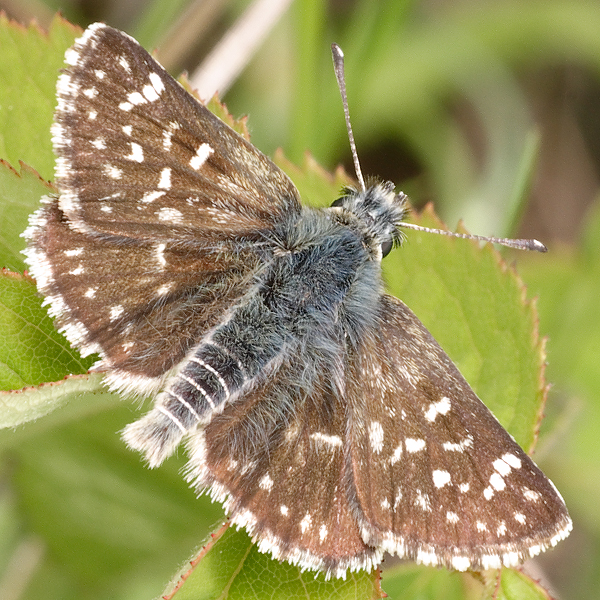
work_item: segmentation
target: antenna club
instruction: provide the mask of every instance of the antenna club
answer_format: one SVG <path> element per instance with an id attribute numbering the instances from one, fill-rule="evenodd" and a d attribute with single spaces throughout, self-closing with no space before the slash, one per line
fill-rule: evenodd
<path id="1" fill-rule="evenodd" d="M 535 239 L 531 239 L 533 240 L 530 240 L 532 248 L 530 249 L 540 252 L 544 253 L 548 251 L 548 248 L 541 242 Z"/>
<path id="2" fill-rule="evenodd" d="M 334 60 L 339 60 L 344 58 L 344 54 L 341 48 L 336 43 L 332 43 L 331 46 L 332 53 L 334 57 Z"/>

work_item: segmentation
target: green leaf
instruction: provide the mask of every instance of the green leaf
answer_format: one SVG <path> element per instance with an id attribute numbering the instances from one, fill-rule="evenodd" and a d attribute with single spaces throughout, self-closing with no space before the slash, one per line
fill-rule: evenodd
<path id="1" fill-rule="evenodd" d="M 471 587 L 475 586 L 480 587 L 471 574 L 457 573 L 451 573 L 444 569 L 438 569 L 426 568 L 412 563 L 408 563 L 388 569 L 383 572 L 381 585 L 390 598 L 401 600 L 464 600 L 467 596 L 466 591 Z M 483 596 L 479 593 L 477 599 L 482 600 Z"/>
<path id="2" fill-rule="evenodd" d="M 504 569 L 501 571 L 492 571 L 484 573 L 483 576 L 489 596 L 494 598 L 494 600 L 551 600 L 549 594 L 534 581 L 521 571 L 514 569 Z"/>
<path id="3" fill-rule="evenodd" d="M 323 576 L 309 572 L 301 573 L 299 569 L 287 563 L 279 563 L 265 554 L 260 553 L 245 532 L 225 526 L 212 535 L 212 540 L 190 561 L 191 569 L 188 565 L 163 594 L 166 600 L 208 600 L 228 597 L 230 600 L 284 598 L 368 600 L 383 597 L 379 585 L 376 575 L 363 572 L 350 574 L 346 580 L 325 581 Z"/>
<path id="4" fill-rule="evenodd" d="M 29 216 L 40 204 L 40 200 L 43 196 L 54 192 L 54 188 L 40 178 L 36 171 L 21 162 L 21 170 L 20 174 L 5 161 L 0 159 L 0 222 L 2 222 L 2 235 L 0 239 L 0 266 L 16 271 L 21 271 L 25 268 L 24 257 L 21 251 L 25 248 L 25 241 L 21 235 L 27 225 Z"/>
<path id="5" fill-rule="evenodd" d="M 48 381 L 57 381 L 72 373 L 85 373 L 93 363 L 93 359 L 82 360 L 77 351 L 72 350 L 62 335 L 57 332 L 45 309 L 41 307 L 42 300 L 36 293 L 35 285 L 30 278 L 4 271 L 0 276 L 0 329 L 3 333 L 0 337 L 0 390 L 18 389 Z"/>
<path id="6" fill-rule="evenodd" d="M 0 392 L 0 428 L 14 428 L 27 422 L 36 420 L 75 401 L 79 407 L 71 408 L 68 414 L 63 419 L 83 418 L 87 414 L 94 412 L 100 406 L 105 410 L 109 405 L 109 401 L 116 397 L 112 394 L 108 393 L 103 386 L 103 375 L 89 375 L 71 376 L 62 381 L 56 382 L 51 382 L 37 386 Z M 0 445 L 8 438 L 0 436 Z M 57 418 L 50 421 L 54 427 L 57 423 Z M 45 423 L 46 429 L 50 423 Z"/>
<path id="7" fill-rule="evenodd" d="M 47 35 L 34 25 L 26 28 L 11 22 L 3 14 L 0 18 L 0 91 L 0 156 L 15 166 L 21 161 L 33 166 L 44 179 L 51 179 L 54 169 L 54 163 L 49 132 L 56 103 L 55 90 L 57 75 L 63 64 L 64 53 L 80 30 L 57 16 Z"/>

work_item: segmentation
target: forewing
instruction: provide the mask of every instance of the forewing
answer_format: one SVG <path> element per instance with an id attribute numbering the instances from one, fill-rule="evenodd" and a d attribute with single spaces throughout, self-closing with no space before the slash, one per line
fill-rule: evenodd
<path id="1" fill-rule="evenodd" d="M 216 117 L 188 93 L 132 38 L 103 24 L 93 24 L 66 54 L 67 68 L 60 77 L 57 87 L 58 102 L 53 129 L 53 143 L 57 155 L 56 182 L 61 195 L 59 205 L 74 227 L 81 231 L 129 236 L 137 239 L 195 241 L 203 237 L 251 236 L 257 240 L 263 230 L 273 228 L 283 217 L 300 209 L 297 191 L 285 174 L 260 152 Z"/>
<path id="2" fill-rule="evenodd" d="M 364 540 L 369 544 L 425 564 L 442 565 L 459 570 L 496 568 L 503 565 L 514 566 L 566 537 L 572 525 L 564 503 L 553 485 L 515 442 L 478 398 L 445 353 L 412 312 L 398 300 L 386 295 L 381 302 L 378 328 L 366 338 L 351 368 L 347 393 L 350 413 L 348 469 L 351 473 L 349 493 L 351 504 Z"/>
<path id="3" fill-rule="evenodd" d="M 188 479 L 198 491 L 210 490 L 212 497 L 223 503 L 233 522 L 245 527 L 257 542 L 260 550 L 304 568 L 325 571 L 326 576 L 344 576 L 347 570 L 370 569 L 380 562 L 382 552 L 364 543 L 348 504 L 344 455 L 345 449 L 347 412 L 343 402 L 335 398 L 324 373 L 308 394 L 294 387 L 295 369 L 283 367 L 271 380 L 239 401 L 226 406 L 222 414 L 215 416 L 205 428 L 193 434 L 189 443 L 190 461 L 188 467 Z"/>

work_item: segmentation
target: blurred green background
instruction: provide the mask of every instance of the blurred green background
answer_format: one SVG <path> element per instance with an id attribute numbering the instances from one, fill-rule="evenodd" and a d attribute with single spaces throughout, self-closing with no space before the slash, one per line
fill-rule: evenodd
<path id="1" fill-rule="evenodd" d="M 597 598 L 600 587 L 600 294 L 600 216 L 597 199 L 600 164 L 600 2 L 471 0 L 296 1 L 282 14 L 223 98 L 234 116 L 248 115 L 253 144 L 270 156 L 280 146 L 291 160 L 300 163 L 307 149 L 329 170 L 341 162 L 352 170 L 339 95 L 331 67 L 330 44 L 334 41 L 344 48 L 350 109 L 363 171 L 395 181 L 418 208 L 431 200 L 452 229 L 461 217 L 471 232 L 539 238 L 549 246 L 551 253 L 543 257 L 518 255 L 519 269 L 531 296 L 539 296 L 540 332 L 549 336 L 547 379 L 553 384 L 535 458 L 564 494 L 576 526 L 570 538 L 534 563 L 561 599 Z M 183 491 L 174 461 L 151 480 L 136 481 L 139 458 L 114 443 L 105 452 L 119 454 L 120 471 L 106 469 L 94 495 L 77 496 L 83 456 L 94 462 L 99 439 L 96 423 L 78 423 L 68 431 L 60 448 L 45 444 L 44 423 L 39 421 L 39 433 L 20 454 L 18 468 L 9 461 L 0 468 L 0 549 L 22 534 L 18 514 L 28 501 L 26 530 L 34 532 L 17 546 L 22 555 L 0 553 L 8 561 L 26 559 L 43 564 L 43 576 L 36 574 L 37 597 L 98 597 L 114 586 L 112 598 L 145 598 L 173 573 L 154 571 L 146 581 L 130 577 L 128 566 L 151 562 L 157 545 L 171 556 L 167 569 L 184 560 L 219 513 L 218 508 L 201 523 L 185 521 L 195 500 L 191 492 Z M 158 48 L 157 56 L 174 75 L 185 69 L 191 74 L 249 6 L 247 1 L 190 3 L 185 1 L 67 2 L 14 0 L 0 3 L 9 16 L 26 25 L 33 19 L 47 29 L 56 10 L 81 27 L 100 19 L 131 34 L 147 48 Z M 137 493 L 146 502 L 155 486 L 162 491 L 147 508 L 147 522 L 131 525 L 148 531 L 147 541 L 114 558 L 113 570 L 99 565 L 96 589 L 89 588 L 84 596 L 77 581 L 76 560 L 92 561 L 99 544 L 127 546 L 128 532 L 110 527 L 117 513 L 124 524 L 140 518 L 140 512 L 119 502 L 101 518 L 111 504 L 110 489 L 129 485 L 133 507 Z M 63 500 L 65 514 L 94 514 L 95 532 L 90 532 L 89 555 L 82 557 L 81 539 L 71 546 L 68 531 L 57 531 L 39 503 L 44 494 Z M 43 484 L 45 491 L 15 498 L 8 483 L 12 476 Z M 121 404 L 111 415 L 102 414 L 102 427 L 117 430 L 130 420 L 133 409 Z M 64 541 L 47 556 L 42 534 L 64 537 Z M 152 514 L 172 515 L 158 529 Z M 71 564 L 73 573 L 52 566 Z M 176 487 L 171 499 L 164 490 Z"/>

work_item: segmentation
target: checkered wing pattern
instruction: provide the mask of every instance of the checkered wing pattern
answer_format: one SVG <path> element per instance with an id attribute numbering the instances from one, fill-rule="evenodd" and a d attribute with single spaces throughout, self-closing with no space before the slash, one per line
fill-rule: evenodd
<path id="1" fill-rule="evenodd" d="M 85 354 L 100 353 L 102 360 L 95 369 L 110 371 L 107 381 L 120 390 L 147 393 L 160 388 L 166 372 L 178 364 L 198 339 L 246 292 L 263 256 L 271 251 L 268 236 L 282 219 L 293 219 L 300 209 L 297 191 L 289 179 L 266 157 L 189 95 L 158 63 L 129 36 L 101 24 L 92 25 L 65 56 L 68 66 L 59 78 L 53 140 L 57 155 L 56 182 L 60 197 L 46 199 L 46 204 L 33 216 L 28 231 L 31 272 L 70 342 Z"/>
<path id="2" fill-rule="evenodd" d="M 384 295 L 381 305 L 379 327 L 363 341 L 363 348 L 354 364 L 348 392 L 351 403 L 347 464 L 351 486 L 348 491 L 363 539 L 369 544 L 426 564 L 441 565 L 460 570 L 471 569 L 477 570 L 517 565 L 566 537 L 572 525 L 563 501 L 553 485 L 504 429 L 476 395 L 439 345 L 411 311 L 397 299 Z"/>

